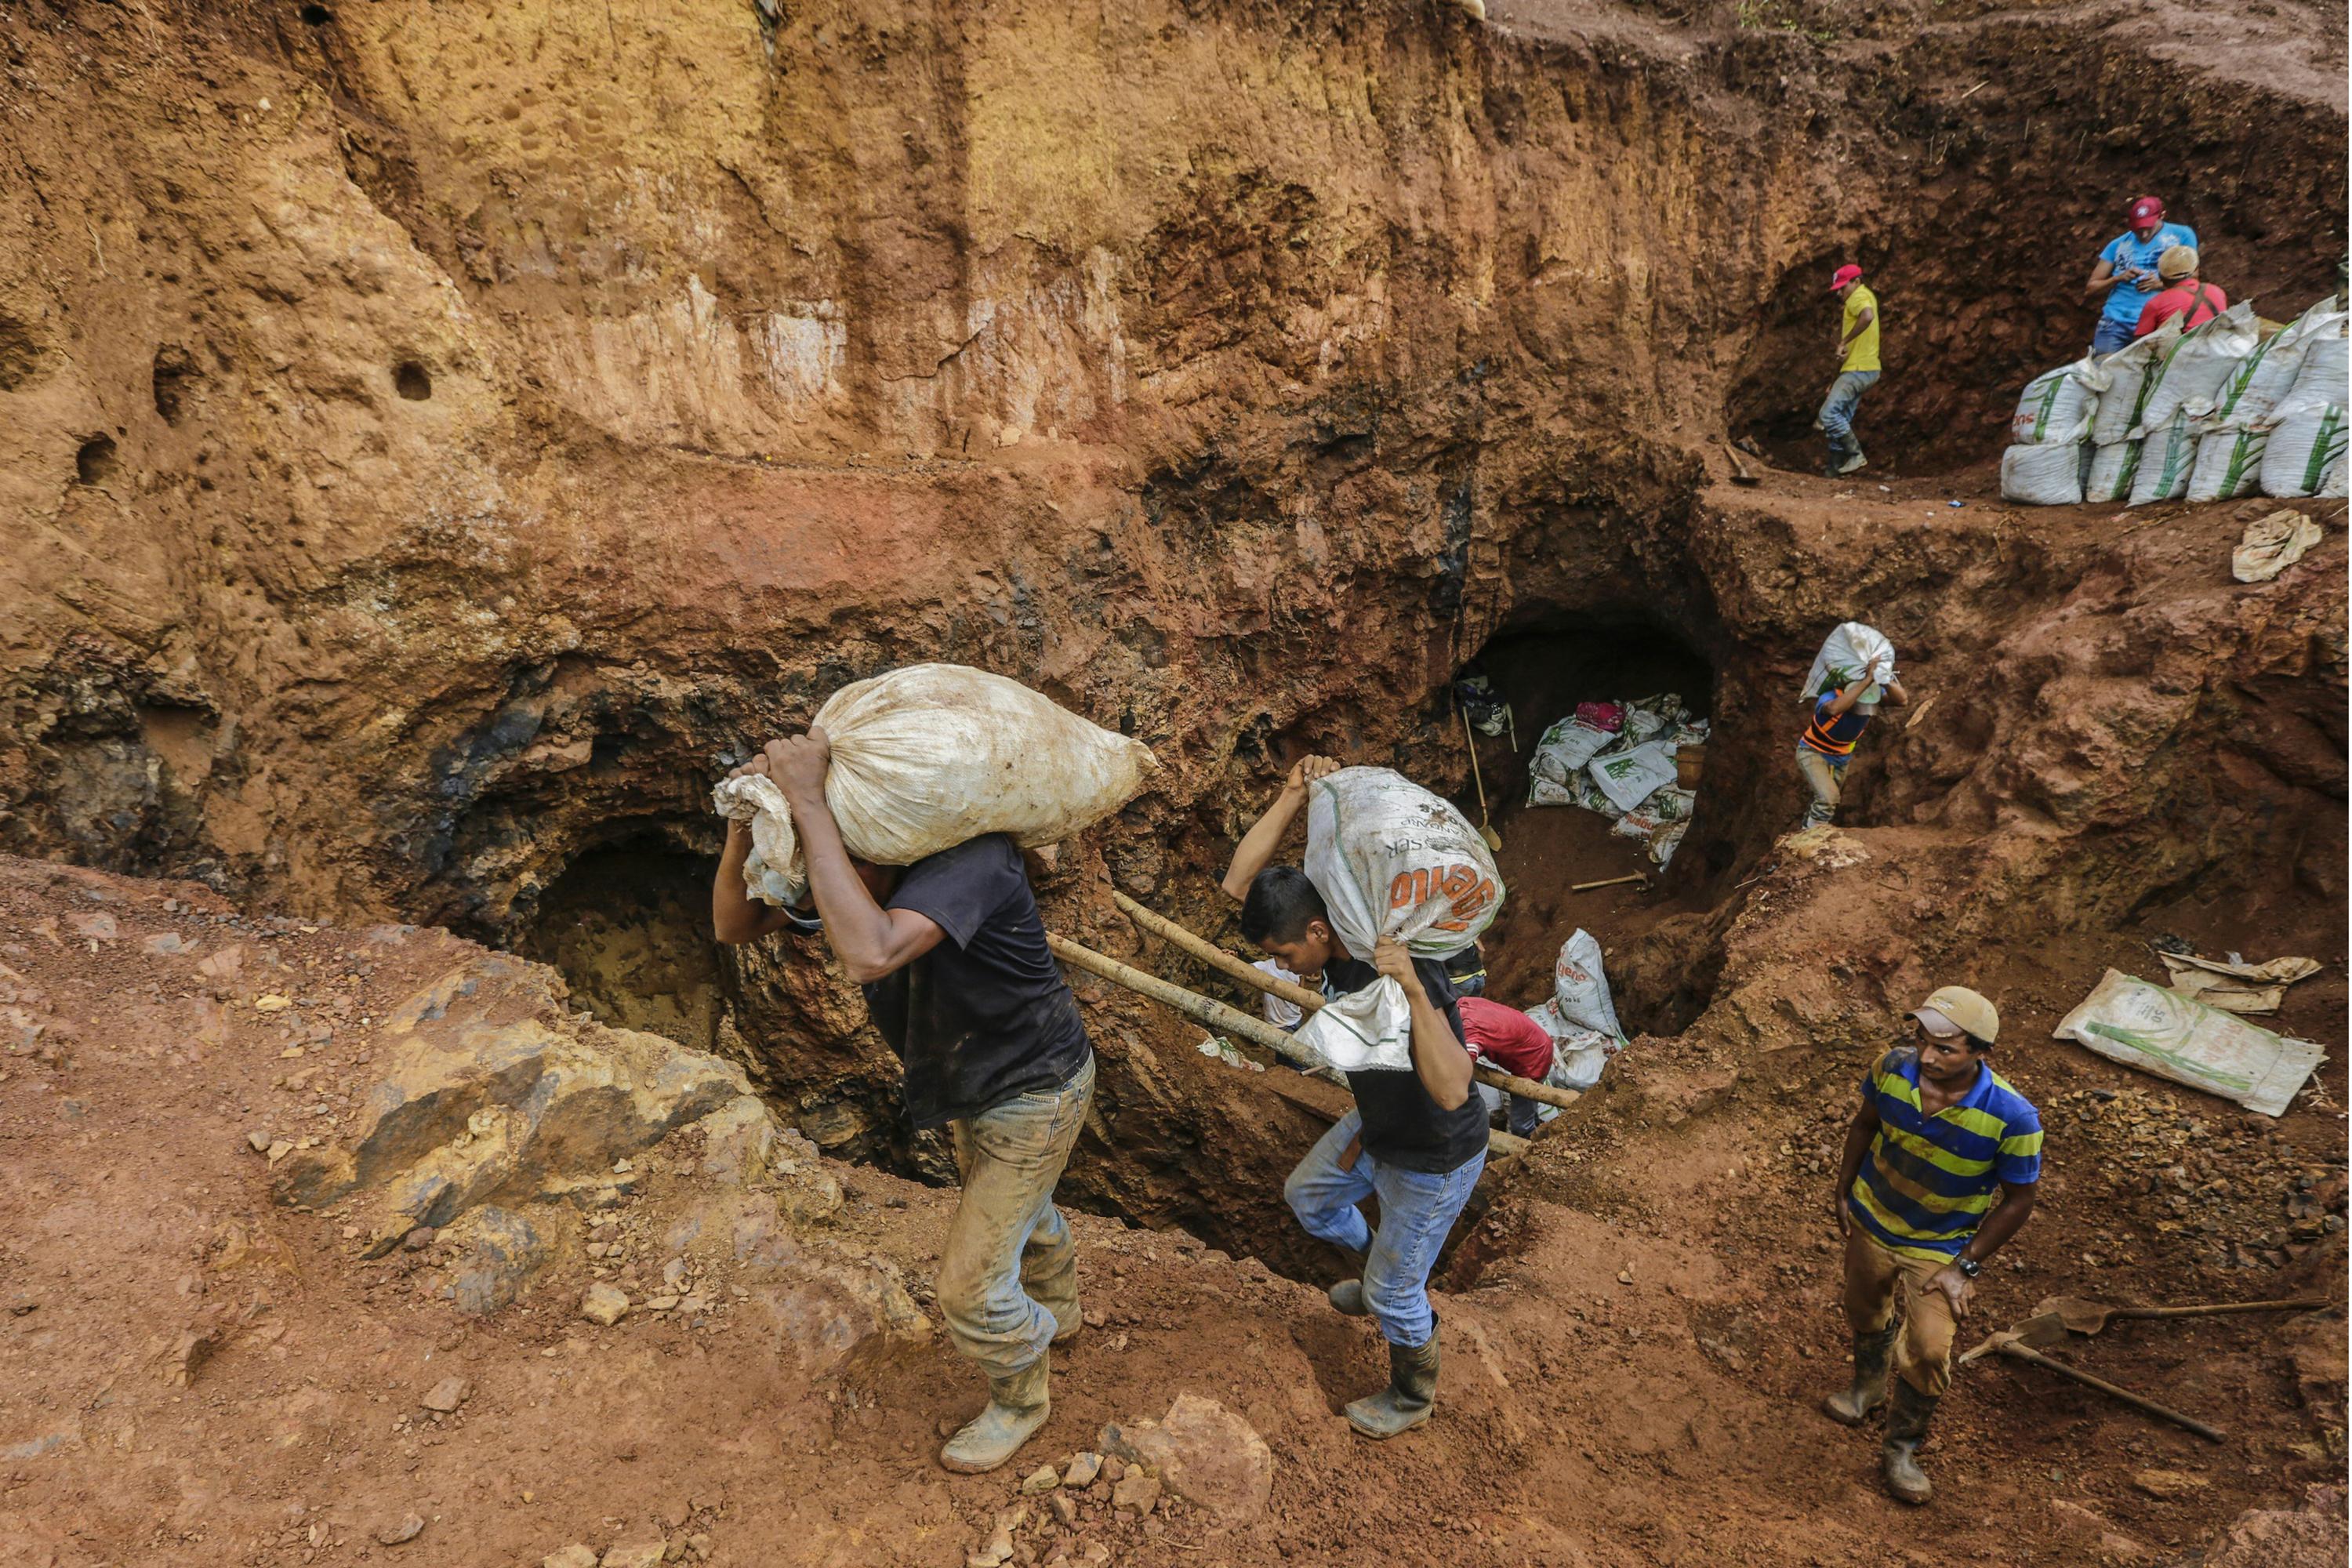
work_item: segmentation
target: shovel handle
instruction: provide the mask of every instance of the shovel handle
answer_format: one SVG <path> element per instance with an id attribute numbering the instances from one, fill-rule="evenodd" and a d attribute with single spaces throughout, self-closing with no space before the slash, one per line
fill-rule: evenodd
<path id="1" fill-rule="evenodd" d="M 2297 1299 L 2251 1302 L 2216 1303 L 2163 1307 L 2120 1307 L 2111 1310 L 2111 1316 L 2136 1319 L 2167 1319 L 2198 1317 L 2270 1310 L 2317 1310 L 2333 1304 L 2324 1300 Z"/>
<path id="2" fill-rule="evenodd" d="M 2012 1341 L 1999 1344 L 1999 1353 L 2051 1370 L 2217 1443 L 2225 1440 L 2223 1432 L 2178 1411 L 2051 1358 Z"/>

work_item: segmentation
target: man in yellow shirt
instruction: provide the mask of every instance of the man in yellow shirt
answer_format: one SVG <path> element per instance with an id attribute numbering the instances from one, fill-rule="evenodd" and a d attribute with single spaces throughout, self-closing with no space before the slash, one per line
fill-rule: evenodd
<path id="1" fill-rule="evenodd" d="M 1831 291 L 1843 302 L 1837 347 L 1839 370 L 1815 422 L 1828 436 L 1829 452 L 1826 471 L 1832 479 L 1862 469 L 1866 458 L 1853 434 L 1852 416 L 1861 395 L 1880 378 L 1879 309 L 1874 293 L 1862 283 L 1862 268 L 1849 263 L 1835 271 Z"/>

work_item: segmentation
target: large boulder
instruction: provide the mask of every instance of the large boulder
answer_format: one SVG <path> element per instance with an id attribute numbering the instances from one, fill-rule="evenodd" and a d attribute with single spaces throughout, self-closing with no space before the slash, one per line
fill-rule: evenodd
<path id="1" fill-rule="evenodd" d="M 607 1206 L 631 1185 L 624 1163 L 688 1124 L 743 1100 L 737 1121 L 767 1119 L 740 1069 L 717 1057 L 687 1049 L 659 1036 L 609 1028 L 565 1007 L 562 983 L 551 969 L 487 952 L 469 959 L 395 1010 L 377 1036 L 377 1049 L 391 1058 L 347 1140 L 288 1156 L 275 1179 L 280 1202 L 315 1207 L 358 1194 L 367 1256 L 382 1256 L 416 1226 L 444 1226 L 482 1204 L 511 1207 L 542 1201 Z"/>

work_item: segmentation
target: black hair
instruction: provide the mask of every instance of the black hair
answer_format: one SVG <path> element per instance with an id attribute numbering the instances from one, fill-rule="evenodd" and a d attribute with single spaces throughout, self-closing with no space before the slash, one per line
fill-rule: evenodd
<path id="1" fill-rule="evenodd" d="M 1301 939 L 1310 921 L 1329 919 L 1323 897 L 1301 868 L 1290 866 L 1276 866 L 1260 872 L 1251 884 L 1240 915 L 1240 931 L 1245 940 L 1261 946 L 1268 938 L 1287 943 Z"/>

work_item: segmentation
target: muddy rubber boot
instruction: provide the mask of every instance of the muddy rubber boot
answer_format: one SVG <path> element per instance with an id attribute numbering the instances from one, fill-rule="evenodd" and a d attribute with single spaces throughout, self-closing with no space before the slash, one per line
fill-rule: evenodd
<path id="1" fill-rule="evenodd" d="M 1882 1450 L 1882 1475 L 1888 1491 L 1898 1500 L 1915 1506 L 1927 1503 L 1932 1494 L 1931 1485 L 1916 1461 L 1916 1453 L 1925 1437 L 1938 1400 L 1919 1391 L 1899 1376 L 1892 1381 L 1886 1433 Z"/>
<path id="2" fill-rule="evenodd" d="M 1839 466 L 1836 472 L 1839 476 L 1848 475 L 1860 470 L 1866 466 L 1866 459 L 1861 448 L 1856 445 Z"/>
<path id="3" fill-rule="evenodd" d="M 1440 1364 L 1438 1337 L 1433 1328 L 1430 1341 L 1419 1348 L 1390 1345 L 1391 1384 L 1379 1394 L 1347 1404 L 1344 1414 L 1351 1428 L 1361 1436 L 1380 1441 L 1393 1437 L 1429 1419 L 1433 1410 Z"/>
<path id="4" fill-rule="evenodd" d="M 1855 1334 L 1853 1339 L 1853 1375 L 1850 1389 L 1826 1396 L 1819 1405 L 1824 1414 L 1843 1426 L 1861 1426 L 1872 1412 L 1886 1402 L 1890 1352 L 1899 1327 L 1891 1321 L 1884 1330 L 1869 1334 Z"/>
<path id="5" fill-rule="evenodd" d="M 1029 1366 L 1006 1377 L 990 1379 L 991 1399 L 986 1408 L 949 1439 L 940 1453 L 940 1463 L 950 1471 L 982 1474 L 1004 1465 L 1049 1417 L 1050 1351 Z"/>
<path id="6" fill-rule="evenodd" d="M 1356 1267 L 1359 1277 L 1342 1280 L 1328 1289 L 1327 1298 L 1335 1310 L 1346 1315 L 1360 1317 L 1370 1315 L 1370 1309 L 1364 1299 L 1360 1275 L 1368 1261 L 1368 1254 L 1344 1247 L 1339 1248 Z"/>

